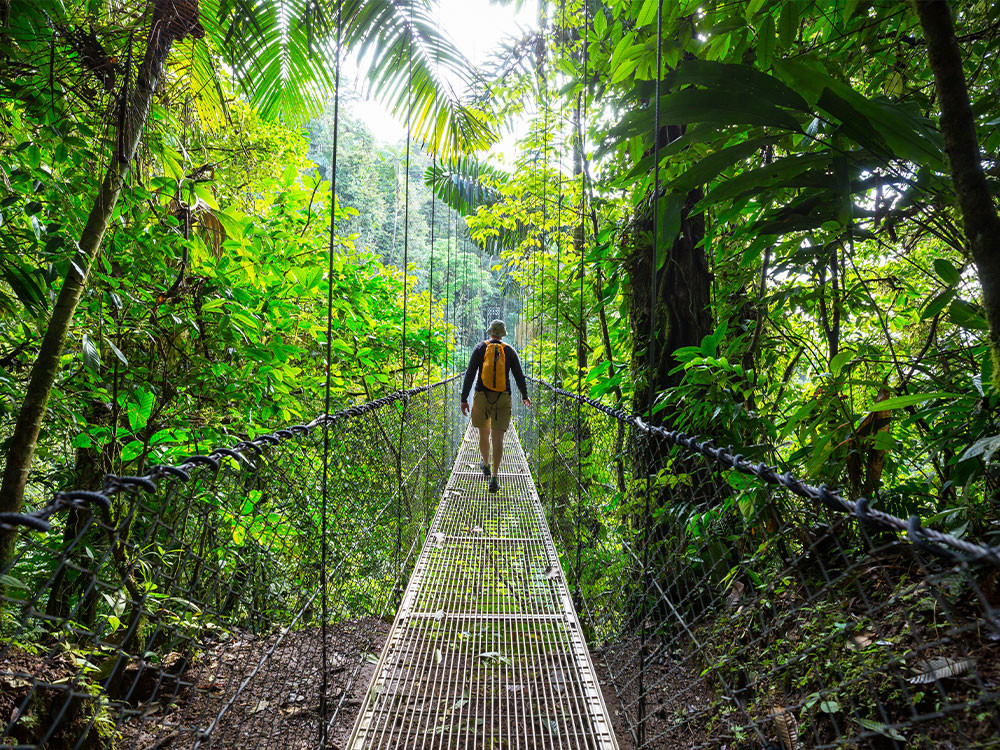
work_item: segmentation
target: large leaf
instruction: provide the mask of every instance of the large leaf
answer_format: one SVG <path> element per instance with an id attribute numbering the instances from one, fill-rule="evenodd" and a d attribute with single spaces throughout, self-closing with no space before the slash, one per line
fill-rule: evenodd
<path id="1" fill-rule="evenodd" d="M 683 124 L 702 123 L 719 127 L 734 125 L 763 125 L 797 132 L 801 130 L 799 123 L 792 115 L 745 90 L 713 91 L 694 89 L 687 89 L 660 97 L 660 117 L 662 123 Z M 655 121 L 655 112 L 653 106 L 634 110 L 625 115 L 612 132 L 617 137 L 630 137 L 641 135 L 651 137 Z"/>
<path id="2" fill-rule="evenodd" d="M 689 84 L 705 86 L 715 92 L 727 95 L 735 91 L 741 91 L 774 106 L 785 107 L 807 113 L 810 109 L 808 103 L 801 95 L 781 80 L 758 70 L 749 65 L 725 63 L 694 59 L 684 61 L 667 77 L 666 82 L 671 88 Z"/>
<path id="3" fill-rule="evenodd" d="M 745 141 L 709 154 L 700 160 L 670 183 L 669 188 L 677 191 L 688 190 L 708 182 L 716 177 L 725 169 L 744 159 L 768 144 L 774 143 L 777 137 L 771 136 Z"/>
<path id="4" fill-rule="evenodd" d="M 940 136 L 916 108 L 908 104 L 897 104 L 885 99 L 868 99 L 849 85 L 832 77 L 817 65 L 799 60 L 775 61 L 774 68 L 777 74 L 812 104 L 817 105 L 835 119 L 853 129 L 854 135 L 876 131 L 895 156 L 940 170 L 944 167 L 942 142 Z M 866 125 L 859 124 L 862 119 Z"/>
<path id="5" fill-rule="evenodd" d="M 707 204 L 733 200 L 746 193 L 753 193 L 781 186 L 783 182 L 808 171 L 826 167 L 830 162 L 830 155 L 826 153 L 788 156 L 756 169 L 745 171 L 715 187 L 702 202 Z"/>

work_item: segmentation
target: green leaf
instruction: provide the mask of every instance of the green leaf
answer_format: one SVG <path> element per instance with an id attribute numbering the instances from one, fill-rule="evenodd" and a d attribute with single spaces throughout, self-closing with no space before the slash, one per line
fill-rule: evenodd
<path id="1" fill-rule="evenodd" d="M 133 400 L 129 402 L 128 409 L 128 422 L 133 433 L 137 432 L 145 427 L 151 414 L 152 407 L 155 400 L 154 394 L 147 390 L 139 387 L 133 395 Z"/>
<path id="2" fill-rule="evenodd" d="M 774 70 L 781 79 L 797 91 L 809 102 L 818 103 L 825 89 L 831 91 L 824 102 L 846 114 L 848 107 L 866 121 L 895 156 L 938 170 L 944 170 L 943 143 L 940 135 L 915 106 L 894 103 L 884 98 L 868 99 L 847 84 L 832 77 L 817 63 L 806 58 L 775 61 Z M 856 124 L 857 120 L 852 114 L 849 119 Z M 834 116 L 841 119 L 836 112 L 828 110 Z"/>
<path id="3" fill-rule="evenodd" d="M 773 63 L 773 54 L 775 46 L 775 23 L 773 17 L 769 14 L 765 16 L 759 28 L 756 45 L 757 61 L 762 68 L 770 68 Z"/>
<path id="4" fill-rule="evenodd" d="M 18 579 L 6 574 L 0 574 L 0 587 L 6 588 L 11 589 L 9 588 L 28 590 L 29 587 Z"/>
<path id="5" fill-rule="evenodd" d="M 599 8 L 595 13 L 593 19 L 593 25 L 594 31 L 598 38 L 603 38 L 604 34 L 607 29 L 607 18 L 604 12 L 604 10 Z"/>
<path id="6" fill-rule="evenodd" d="M 644 0 L 635 21 L 636 27 L 648 25 L 655 21 L 658 7 L 658 0 Z"/>
<path id="7" fill-rule="evenodd" d="M 749 65 L 700 60 L 684 60 L 666 81 L 672 87 L 688 84 L 702 85 L 720 93 L 744 92 L 748 93 L 773 105 L 809 113 L 809 105 L 801 95 L 778 78 L 758 70 Z"/>
<path id="8" fill-rule="evenodd" d="M 966 329 L 988 331 L 989 327 L 978 306 L 974 306 L 964 300 L 956 298 L 952 301 L 949 309 L 951 321 L 955 324 Z"/>
<path id="9" fill-rule="evenodd" d="M 920 394 L 910 394 L 902 396 L 894 397 L 880 401 L 872 405 L 870 411 L 881 411 L 897 409 L 915 405 L 929 400 L 940 399 L 956 398 L 959 394 L 947 392 L 931 392 Z"/>
<path id="10" fill-rule="evenodd" d="M 835 93 L 829 88 L 824 88 L 817 104 L 841 122 L 841 131 L 860 145 L 879 154 L 891 155 L 890 149 L 880 134 L 863 114 L 847 100 Z"/>
<path id="11" fill-rule="evenodd" d="M 686 191 L 709 182 L 720 174 L 724 170 L 749 156 L 768 144 L 777 141 L 776 135 L 749 140 L 708 154 L 667 185 L 668 189 L 680 191 Z"/>
<path id="12" fill-rule="evenodd" d="M 123 462 L 131 461 L 138 457 L 142 452 L 144 447 L 142 442 L 138 440 L 132 440 L 123 447 L 121 458 Z"/>
<path id="13" fill-rule="evenodd" d="M 853 358 L 854 352 L 847 350 L 843 351 L 840 351 L 831 361 L 830 365 L 831 373 L 835 376 L 839 375 L 845 364 Z"/>
<path id="14" fill-rule="evenodd" d="M 742 90 L 716 91 L 686 89 L 661 98 L 661 117 L 663 121 L 681 124 L 700 122 L 719 126 L 740 125 L 759 125 L 770 126 L 794 132 L 801 132 L 801 127 L 797 120 L 785 111 L 762 99 L 751 92 Z"/>
<path id="15" fill-rule="evenodd" d="M 82 336 L 82 356 L 85 367 L 95 374 L 98 374 L 101 364 L 100 354 L 96 345 L 87 333 Z"/>
<path id="16" fill-rule="evenodd" d="M 784 49 L 790 49 L 797 35 L 799 20 L 799 3 L 795 2 L 786 2 L 782 4 L 779 22 L 779 32 L 781 44 Z"/>
<path id="17" fill-rule="evenodd" d="M 948 289 L 931 298 L 921 312 L 920 315 L 921 320 L 925 320 L 933 317 L 939 314 L 951 301 L 954 297 L 956 293 L 956 289 Z"/>
<path id="18" fill-rule="evenodd" d="M 951 262 L 942 258 L 938 258 L 933 261 L 934 270 L 944 282 L 949 285 L 956 285 L 960 280 L 960 273 Z"/>

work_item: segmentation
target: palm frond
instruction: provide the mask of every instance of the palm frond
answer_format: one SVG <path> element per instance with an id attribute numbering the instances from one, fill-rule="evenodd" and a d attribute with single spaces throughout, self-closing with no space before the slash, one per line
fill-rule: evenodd
<path id="1" fill-rule="evenodd" d="M 366 65 L 372 93 L 402 119 L 408 119 L 414 139 L 443 160 L 489 146 L 496 139 L 482 114 L 463 104 L 446 79 L 446 73 L 466 81 L 472 66 L 439 29 L 424 0 L 340 0 L 343 52 L 356 54 Z M 335 47 L 338 0 L 202 0 L 203 25 L 224 52 L 239 88 L 266 117 L 298 125 L 319 114 L 333 97 L 335 85 Z"/>
<path id="2" fill-rule="evenodd" d="M 464 105 L 444 76 L 446 72 L 464 82 L 468 81 L 471 65 L 438 26 L 424 0 L 344 0 L 344 44 L 368 63 L 368 78 L 374 94 L 398 116 L 404 118 L 409 114 L 410 129 L 413 136 L 425 149 L 445 160 L 488 147 L 496 139 L 484 115 Z"/>
<path id="3" fill-rule="evenodd" d="M 333 28 L 330 19 L 314 0 L 201 0 L 202 24 L 229 65 L 238 88 L 267 119 L 279 119 L 291 125 L 301 124 L 318 114 L 332 97 L 335 83 Z"/>
<path id="4" fill-rule="evenodd" d="M 442 201 L 463 215 L 470 215 L 476 212 L 479 206 L 491 206 L 501 198 L 500 188 L 509 180 L 509 175 L 501 170 L 477 159 L 473 156 L 464 156 L 444 164 L 435 164 L 425 171 L 424 181 Z"/>
<path id="5" fill-rule="evenodd" d="M 424 180 L 426 185 L 431 187 L 436 196 L 462 215 L 472 215 L 481 207 L 489 207 L 503 200 L 502 188 L 510 179 L 510 175 L 504 171 L 470 156 L 465 156 L 444 164 L 436 164 L 426 170 Z M 522 248 L 532 232 L 532 228 L 519 219 L 514 219 L 511 228 L 499 228 L 492 235 L 476 237 L 476 243 L 486 251 L 495 255 L 522 250 L 527 254 L 531 250 Z"/>

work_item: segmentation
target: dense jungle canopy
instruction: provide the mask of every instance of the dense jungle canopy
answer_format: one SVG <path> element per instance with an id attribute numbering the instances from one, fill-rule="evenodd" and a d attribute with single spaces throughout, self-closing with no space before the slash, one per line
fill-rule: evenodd
<path id="1" fill-rule="evenodd" d="M 0 0 L 0 514 L 39 509 L 59 490 L 75 486 L 94 499 L 108 474 L 143 488 L 149 468 L 240 441 L 460 372 L 491 318 L 503 317 L 530 374 L 590 398 L 629 414 L 730 445 L 744 457 L 967 539 L 1000 545 L 1000 216 L 1000 4 L 986 0 L 577 0 L 497 3 L 534 21 L 474 65 L 430 0 Z M 335 583 L 347 591 L 321 623 L 383 618 L 406 579 L 403 537 L 416 550 L 430 513 L 427 467 L 422 501 L 388 519 L 381 513 L 404 486 L 406 410 L 394 442 L 380 423 L 348 437 L 354 450 L 383 439 L 393 450 L 338 464 L 337 481 L 363 495 L 363 512 L 327 500 L 328 444 L 281 447 L 302 476 L 286 507 L 279 460 L 270 495 L 233 469 L 213 496 L 212 479 L 192 481 L 187 507 L 171 506 L 172 488 L 145 499 L 158 510 L 132 525 L 129 493 L 113 494 L 94 529 L 79 506 L 58 518 L 42 542 L 0 523 L 0 585 L 0 636 L 18 658 L 73 654 L 90 695 L 112 695 L 128 664 L 202 658 L 221 625 L 260 635 L 316 620 L 312 598 L 328 592 L 327 541 L 348 572 Z M 717 606 L 740 585 L 767 600 L 787 583 L 754 570 L 757 554 L 787 519 L 757 516 L 771 500 L 739 470 L 705 477 L 650 437 L 628 460 L 625 422 L 565 422 L 567 403 L 553 399 L 549 424 L 550 463 L 575 440 L 576 465 L 608 514 L 588 525 L 556 508 L 551 526 L 577 533 L 575 597 L 616 605 L 597 584 L 631 569 L 628 541 L 689 549 L 683 574 L 659 567 L 668 590 L 685 593 L 726 513 L 754 527 L 747 575 L 701 579 Z M 804 524 L 781 538 L 807 564 L 823 538 L 854 563 L 867 553 L 859 538 Z M 823 607 L 801 593 L 802 623 L 815 625 L 831 653 L 844 651 L 836 585 Z M 806 711 L 841 711 L 818 695 L 838 680 L 834 655 L 797 685 Z M 401 125 L 397 140 L 384 142 L 361 113 L 364 97 L 372 97 Z M 645 638 L 643 591 L 613 613 Z M 153 589 L 157 574 L 188 586 L 180 605 Z M 427 445 L 450 445 L 451 433 L 429 434 L 436 394 L 425 397 Z M 981 600 L 1000 604 L 996 571 L 976 581 Z M 885 717 L 865 729 L 897 742 Z M 181 559 L 194 548 L 198 562 L 180 576 Z M 909 579 L 879 592 L 893 603 Z M 696 500 L 668 508 L 675 488 Z M 827 577 L 821 562 L 802 589 Z M 925 619 L 949 619 L 932 601 Z M 938 711 L 929 685 L 922 710 Z M 722 617 L 717 643 L 733 641 Z"/>
<path id="2" fill-rule="evenodd" d="M 710 434 L 819 482 L 833 483 L 903 515 L 917 510 L 958 532 L 996 533 L 997 368 L 1000 148 L 997 91 L 1000 9 L 995 4 L 850 0 L 542 3 L 535 24 L 474 70 L 446 37 L 429 5 L 376 0 L 256 5 L 158 0 L 143 5 L 16 0 L 0 5 L 0 279 L 0 386 L 5 477 L 0 508 L 14 511 L 68 484 L 91 487 L 104 473 L 139 474 L 143 466 L 240 434 L 306 418 L 322 408 L 328 287 L 332 285 L 331 371 L 334 402 L 349 403 L 455 370 L 490 309 L 517 317 L 516 342 L 538 373 L 658 421 Z M 359 60 L 371 92 L 410 127 L 397 145 L 380 147 L 345 97 L 334 107 L 341 62 L 349 54 Z M 499 159 L 489 147 L 515 123 L 521 134 L 515 153 Z M 330 172 L 333 141 L 338 141 L 335 234 L 331 236 Z"/>

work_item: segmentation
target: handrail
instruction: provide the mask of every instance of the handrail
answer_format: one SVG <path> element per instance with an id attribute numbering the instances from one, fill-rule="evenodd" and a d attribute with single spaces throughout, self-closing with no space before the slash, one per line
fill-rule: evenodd
<path id="1" fill-rule="evenodd" d="M 824 483 L 815 486 L 764 462 L 753 463 L 744 459 L 742 454 L 734 453 L 732 447 L 725 448 L 715 447 L 712 441 L 692 434 L 648 424 L 639 417 L 596 400 L 567 390 L 530 375 L 529 380 L 562 396 L 590 406 L 623 423 L 627 424 L 648 435 L 661 439 L 670 445 L 676 446 L 746 475 L 754 476 L 768 484 L 779 486 L 804 499 L 821 504 L 832 511 L 846 513 L 875 528 L 904 534 L 909 542 L 932 553 L 947 556 L 963 562 L 985 562 L 1000 568 L 1000 549 L 964 540 L 947 533 L 923 526 L 920 517 L 914 514 L 905 520 L 889 513 L 869 507 L 870 498 L 847 499 Z"/>
<path id="2" fill-rule="evenodd" d="M 199 466 L 205 466 L 215 473 L 220 469 L 220 458 L 231 457 L 242 466 L 254 466 L 244 454 L 248 451 L 259 457 L 266 448 L 306 434 L 317 427 L 346 419 L 356 418 L 398 401 L 407 401 L 414 396 L 446 384 L 458 378 L 461 374 L 457 373 L 434 383 L 408 389 L 402 389 L 363 404 L 347 407 L 331 414 L 321 414 L 307 424 L 290 425 L 259 436 L 252 440 L 239 441 L 230 447 L 218 447 L 207 453 L 192 455 L 173 465 L 155 464 L 142 476 L 124 476 L 109 474 L 104 477 L 102 491 L 74 489 L 56 492 L 44 506 L 28 513 L 0 513 L 0 530 L 12 531 L 19 527 L 26 527 L 35 531 L 46 532 L 52 530 L 48 519 L 58 512 L 72 508 L 88 508 L 94 504 L 107 511 L 111 509 L 111 497 L 128 489 L 136 489 L 146 492 L 154 492 L 160 479 L 170 476 L 185 481 L 190 480 L 190 471 Z"/>

